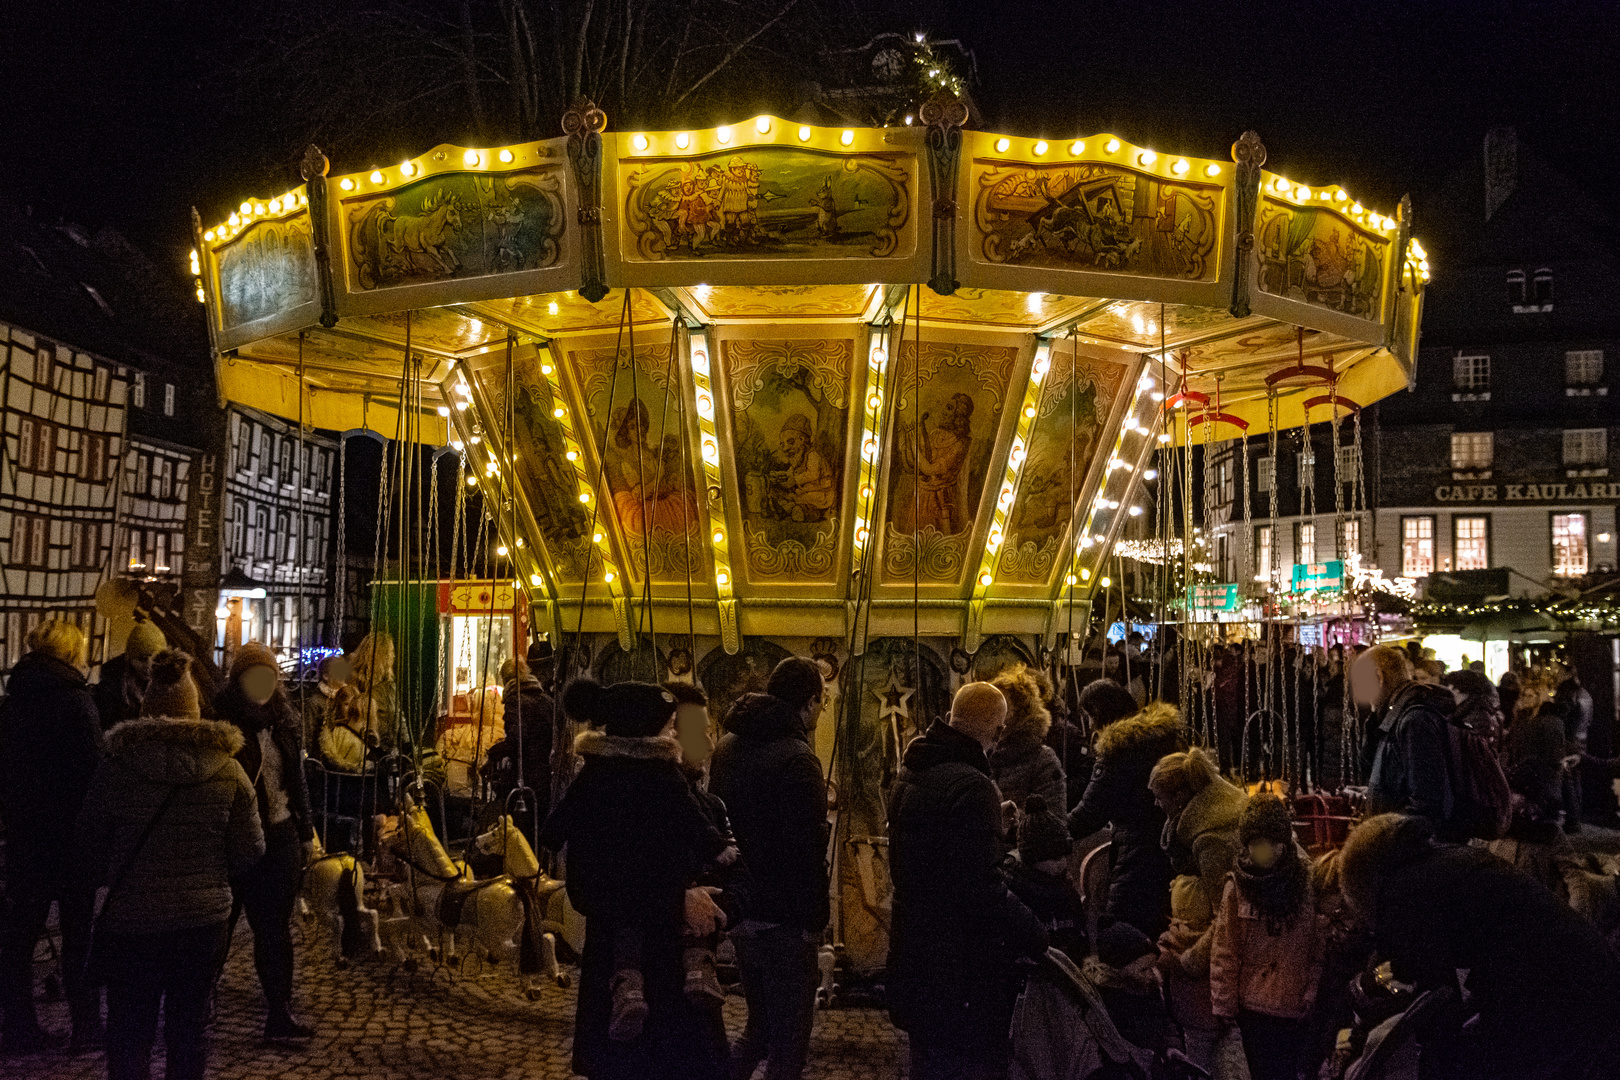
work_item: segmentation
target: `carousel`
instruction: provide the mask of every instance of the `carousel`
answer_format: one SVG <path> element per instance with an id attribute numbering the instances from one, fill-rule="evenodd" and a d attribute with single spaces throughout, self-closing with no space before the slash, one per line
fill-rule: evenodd
<path id="1" fill-rule="evenodd" d="M 295 189 L 247 199 L 223 222 L 194 221 L 198 272 L 224 397 L 307 426 L 378 433 L 399 448 L 438 448 L 430 469 L 454 471 L 486 510 L 452 545 L 465 561 L 442 567 L 431 509 L 401 493 L 421 489 L 420 453 L 393 456 L 380 517 L 401 541 L 403 582 L 463 576 L 502 584 L 518 626 L 556 646 L 566 675 L 701 682 L 715 717 L 789 653 L 816 657 L 828 677 L 827 710 L 814 738 L 836 794 L 834 938 L 847 971 L 875 972 L 886 954 L 885 795 L 906 742 L 946 709 L 955 684 L 1015 662 L 1047 671 L 1062 694 L 1108 601 L 1116 541 L 1160 546 L 1159 619 L 1193 603 L 1194 445 L 1330 423 L 1337 443 L 1363 406 L 1410 383 L 1428 267 L 1404 204 L 1389 217 L 1335 184 L 1300 183 L 1268 171 L 1261 139 L 1247 132 L 1219 159 L 1138 146 L 1109 134 L 1049 140 L 964 130 L 965 106 L 940 96 L 909 126 L 854 130 L 804 125 L 767 114 L 704 130 L 608 132 L 608 117 L 590 105 L 568 112 L 558 139 L 505 147 L 437 146 L 415 157 L 338 177 L 311 147 Z M 419 727 L 453 694 L 416 692 Z M 401 648 L 401 665 L 433 668 L 433 658 Z M 1245 551 L 1239 582 L 1253 581 L 1254 553 Z"/>

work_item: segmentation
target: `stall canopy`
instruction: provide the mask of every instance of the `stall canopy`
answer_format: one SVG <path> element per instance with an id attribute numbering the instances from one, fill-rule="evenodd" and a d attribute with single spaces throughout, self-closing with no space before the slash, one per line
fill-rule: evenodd
<path id="1" fill-rule="evenodd" d="M 734 650 L 740 633 L 865 634 L 888 621 L 910 633 L 1055 633 L 1087 601 L 1153 449 L 1340 417 L 1408 384 L 1429 267 L 1402 208 L 1387 216 L 1336 185 L 1298 184 L 1264 169 L 1265 147 L 1249 132 L 1221 160 L 1158 152 L 1107 134 L 1049 141 L 964 130 L 961 104 L 936 98 L 912 127 L 846 129 L 805 126 L 767 115 L 707 130 L 610 132 L 594 107 L 569 112 L 561 139 L 501 147 L 439 146 L 402 162 L 337 177 L 312 147 L 298 188 L 245 201 L 225 222 L 196 222 L 199 285 L 206 299 L 223 392 L 231 400 L 312 425 L 453 447 L 499 516 L 514 575 L 558 628 L 629 632 L 637 611 L 673 607 Z"/>

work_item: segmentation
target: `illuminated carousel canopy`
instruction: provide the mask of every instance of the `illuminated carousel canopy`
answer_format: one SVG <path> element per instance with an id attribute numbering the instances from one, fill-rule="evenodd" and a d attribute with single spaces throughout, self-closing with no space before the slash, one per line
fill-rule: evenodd
<path id="1" fill-rule="evenodd" d="M 1264 170 L 1265 149 L 1250 132 L 1225 161 L 1155 152 L 1106 134 L 1053 142 L 963 130 L 960 104 L 936 99 L 915 128 L 845 129 L 802 126 L 769 115 L 710 130 L 607 133 L 600 110 L 569 112 L 561 139 L 488 149 L 443 145 L 399 163 L 334 178 L 312 147 L 299 188 L 246 202 L 224 222 L 196 223 L 197 269 L 228 399 L 318 426 L 455 445 L 497 514 L 517 577 L 556 630 L 616 631 L 628 643 L 643 598 L 662 631 L 692 626 L 736 651 L 739 634 L 851 636 L 906 633 L 964 635 L 969 651 L 986 632 L 1046 635 L 1081 626 L 1102 563 L 1157 445 L 1222 439 L 1341 416 L 1408 384 L 1428 267 L 1402 208 L 1391 218 L 1337 186 L 1297 184 Z"/>

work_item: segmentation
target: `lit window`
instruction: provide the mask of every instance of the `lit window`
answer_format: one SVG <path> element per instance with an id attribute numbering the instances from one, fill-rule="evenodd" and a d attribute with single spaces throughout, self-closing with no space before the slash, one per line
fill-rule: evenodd
<path id="1" fill-rule="evenodd" d="M 1255 540 L 1254 545 L 1256 565 L 1256 580 L 1269 581 L 1272 574 L 1273 553 L 1272 535 L 1272 526 L 1260 526 L 1255 528 Z"/>
<path id="2" fill-rule="evenodd" d="M 1453 469 L 1486 469 L 1491 467 L 1494 453 L 1493 432 L 1467 432 L 1451 434 L 1451 461 Z"/>
<path id="3" fill-rule="evenodd" d="M 133 376 L 131 397 L 133 406 L 137 408 L 145 408 L 145 373 L 136 371 Z"/>
<path id="4" fill-rule="evenodd" d="M 1552 514 L 1551 523 L 1552 572 L 1555 576 L 1568 577 L 1582 576 L 1588 572 L 1589 560 L 1588 534 L 1587 530 L 1588 516 L 1585 512 Z"/>
<path id="5" fill-rule="evenodd" d="M 1301 522 L 1296 525 L 1295 539 L 1296 563 L 1307 565 L 1316 564 L 1316 528 L 1313 522 Z"/>
<path id="6" fill-rule="evenodd" d="M 1453 518 L 1453 537 L 1454 565 L 1456 570 L 1483 570 L 1489 568 L 1489 518 L 1485 516 L 1458 516 Z"/>
<path id="7" fill-rule="evenodd" d="M 1567 466 L 1600 466 L 1607 463 L 1606 428 L 1595 429 L 1572 429 L 1563 431 L 1563 463 Z"/>
<path id="8" fill-rule="evenodd" d="M 1338 542 L 1338 558 L 1347 559 L 1360 553 L 1360 528 L 1361 522 L 1359 518 L 1350 518 L 1340 522 Z"/>
<path id="9" fill-rule="evenodd" d="M 1435 519 L 1431 516 L 1402 517 L 1402 577 L 1423 577 L 1432 573 L 1434 566 L 1434 533 Z"/>
<path id="10" fill-rule="evenodd" d="M 1603 350 L 1593 350 L 1574 350 L 1566 351 L 1565 356 L 1566 384 L 1570 386 L 1592 386 L 1602 381 L 1604 355 Z"/>
<path id="11" fill-rule="evenodd" d="M 170 417 L 174 416 L 175 406 L 176 389 L 175 384 L 170 383 L 166 383 L 164 390 L 164 415 Z"/>
<path id="12" fill-rule="evenodd" d="M 1360 464 L 1356 446 L 1352 444 L 1339 447 L 1336 452 L 1336 466 L 1339 484 L 1351 484 L 1355 482 Z"/>
<path id="13" fill-rule="evenodd" d="M 1269 492 L 1273 481 L 1273 458 L 1269 456 L 1262 456 L 1257 459 L 1257 479 L 1258 489 L 1262 492 Z"/>
<path id="14" fill-rule="evenodd" d="M 1454 385 L 1458 391 L 1482 391 L 1488 389 L 1490 384 L 1490 359 L 1489 355 L 1471 356 L 1458 355 L 1454 359 Z"/>
<path id="15" fill-rule="evenodd" d="M 1298 485 L 1301 491 L 1314 489 L 1315 467 L 1314 447 L 1306 443 L 1298 455 Z"/>

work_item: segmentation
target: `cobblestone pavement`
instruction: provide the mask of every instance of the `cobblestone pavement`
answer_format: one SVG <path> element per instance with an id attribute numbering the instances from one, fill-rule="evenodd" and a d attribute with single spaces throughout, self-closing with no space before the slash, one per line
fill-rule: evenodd
<path id="1" fill-rule="evenodd" d="M 308 1045 L 265 1043 L 262 1039 L 263 1010 L 251 957 L 251 935 L 242 921 L 218 995 L 209 1074 L 212 1080 L 565 1080 L 572 1075 L 569 1066 L 575 992 L 546 985 L 537 1001 L 526 1000 L 509 968 L 482 974 L 473 969 L 452 979 L 447 971 L 404 973 L 379 962 L 336 967 L 323 939 L 310 949 L 299 946 L 297 1013 L 319 1031 Z M 819 1010 L 807 1076 L 811 1080 L 887 1080 L 904 1075 L 904 1035 L 895 1031 L 882 1011 L 866 1008 Z M 71 1057 L 63 1052 L 0 1059 L 0 1080 L 101 1080 L 106 1071 L 101 1053 Z M 725 1005 L 726 1026 L 734 1039 L 740 1032 L 747 1012 L 740 997 L 733 994 Z M 69 1024 L 65 1004 L 40 1003 L 44 1026 L 65 1032 Z M 153 1070 L 161 1076 L 161 1032 Z"/>

